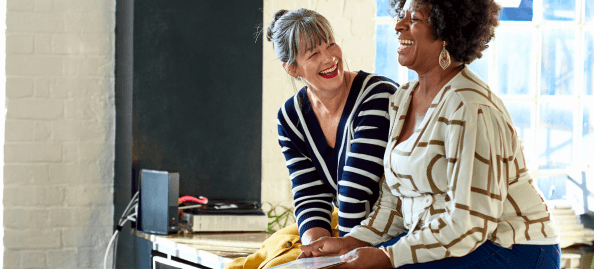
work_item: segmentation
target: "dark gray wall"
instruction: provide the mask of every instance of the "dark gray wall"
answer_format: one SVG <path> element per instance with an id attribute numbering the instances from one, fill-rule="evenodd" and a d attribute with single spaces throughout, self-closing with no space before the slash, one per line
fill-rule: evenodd
<path id="1" fill-rule="evenodd" d="M 262 21 L 263 0 L 237 1 L 228 0 L 206 1 L 168 0 L 118 0 L 116 15 L 116 153 L 114 195 L 115 210 L 114 223 L 118 220 L 136 189 L 139 169 L 156 169 L 180 173 L 180 195 L 205 196 L 209 198 L 229 198 L 260 201 L 261 175 L 262 37 L 255 39 L 256 28 Z M 119 239 L 117 268 L 142 268 L 141 259 L 130 254 L 145 252 L 148 245 L 139 243 L 130 237 L 129 225 L 125 226 Z"/>
<path id="2" fill-rule="evenodd" d="M 154 169 L 180 172 L 180 194 L 216 198 L 235 198 L 260 201 L 261 158 L 262 42 L 253 40 L 256 27 L 262 20 L 262 1 L 229 1 L 144 0 L 135 2 L 134 8 L 133 73 L 133 169 Z"/>

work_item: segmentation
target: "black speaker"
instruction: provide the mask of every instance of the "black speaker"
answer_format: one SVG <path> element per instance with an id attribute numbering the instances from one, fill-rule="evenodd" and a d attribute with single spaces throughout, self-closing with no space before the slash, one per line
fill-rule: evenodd
<path id="1" fill-rule="evenodd" d="M 140 226 L 138 229 L 146 233 L 165 235 L 171 233 L 176 233 L 178 230 L 178 212 L 179 184 L 179 173 L 171 173 L 163 171 L 149 170 L 142 169 L 140 173 L 140 195 L 139 212 Z"/>

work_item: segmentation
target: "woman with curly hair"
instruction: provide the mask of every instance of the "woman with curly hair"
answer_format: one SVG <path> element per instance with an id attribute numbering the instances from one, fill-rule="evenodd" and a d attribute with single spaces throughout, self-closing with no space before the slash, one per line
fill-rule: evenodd
<path id="1" fill-rule="evenodd" d="M 403 85 L 390 99 L 390 137 L 384 157 L 384 173 L 380 197 L 369 217 L 342 238 L 324 238 L 301 247 L 306 257 L 341 254 L 345 263 L 340 268 L 560 268 L 559 238 L 542 194 L 535 185 L 527 168 L 520 140 L 514 128 L 512 120 L 502 101 L 491 92 L 487 84 L 468 68 L 467 64 L 480 57 L 494 33 L 500 8 L 493 0 L 395 0 L 391 3 L 399 19 L 395 28 L 400 43 L 398 60 L 400 64 L 417 72 L 419 78 Z"/>

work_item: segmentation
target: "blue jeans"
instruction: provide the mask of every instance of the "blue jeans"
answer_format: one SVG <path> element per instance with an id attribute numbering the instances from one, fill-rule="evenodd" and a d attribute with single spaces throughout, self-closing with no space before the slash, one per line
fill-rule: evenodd
<path id="1" fill-rule="evenodd" d="M 510 249 L 499 247 L 490 241 L 486 241 L 482 245 L 472 252 L 462 257 L 451 257 L 426 263 L 410 264 L 398 267 L 400 269 L 432 269 L 436 268 L 443 269 L 449 268 L 464 269 L 478 268 L 479 269 L 503 269 L 507 268 L 512 269 L 553 269 L 560 268 L 561 252 L 559 245 L 526 245 L 516 244 Z M 405 233 L 375 247 L 385 246 L 386 247 L 394 244 L 402 237 L 406 235 Z"/>

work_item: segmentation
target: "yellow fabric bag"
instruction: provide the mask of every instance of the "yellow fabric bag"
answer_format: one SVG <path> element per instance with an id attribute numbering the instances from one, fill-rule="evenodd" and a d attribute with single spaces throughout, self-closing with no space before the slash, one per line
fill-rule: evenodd
<path id="1" fill-rule="evenodd" d="M 300 246 L 302 245 L 299 234 L 297 224 L 293 224 L 276 232 L 263 242 L 262 246 L 259 251 L 247 257 L 238 258 L 231 262 L 225 265 L 224 269 L 238 269 L 242 268 L 247 269 L 266 269 L 295 260 L 301 252 Z M 332 234 L 333 238 L 338 236 L 338 210 L 335 208 L 333 213 L 331 226 L 333 230 Z"/>

